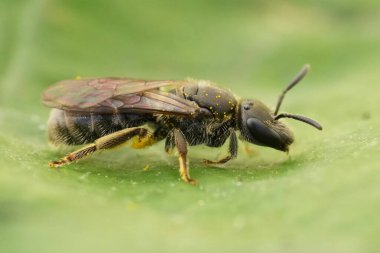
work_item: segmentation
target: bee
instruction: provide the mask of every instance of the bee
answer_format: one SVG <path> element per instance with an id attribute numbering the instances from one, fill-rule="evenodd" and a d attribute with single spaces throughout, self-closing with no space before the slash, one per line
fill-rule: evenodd
<path id="1" fill-rule="evenodd" d="M 145 80 L 125 78 L 96 78 L 68 80 L 61 81 L 47 89 L 43 94 L 43 103 L 47 106 L 53 108 L 48 121 L 48 133 L 50 142 L 57 145 L 87 145 L 71 153 L 59 160 L 49 162 L 49 166 L 57 167 L 77 161 L 98 151 L 110 149 L 126 144 L 130 144 L 132 148 L 142 148 L 150 146 L 165 139 L 165 151 L 169 153 L 174 149 L 178 150 L 179 170 L 182 180 L 193 185 L 196 181 L 190 177 L 187 158 L 188 146 L 204 144 L 209 147 L 220 147 L 229 139 L 228 154 L 219 160 L 203 160 L 207 164 L 223 164 L 236 157 L 238 149 L 238 140 L 236 132 L 240 132 L 240 139 L 253 144 L 264 146 L 287 152 L 294 139 L 292 132 L 280 119 L 285 118 L 291 118 L 308 124 L 322 131 L 322 126 L 314 120 L 301 115 L 286 113 L 278 113 L 286 93 L 302 80 L 309 70 L 309 65 L 305 65 L 298 74 L 286 87 L 280 94 L 274 112 L 258 99 L 240 99 L 228 90 L 223 89 L 208 81 L 190 79 L 181 81 L 165 80 Z"/>

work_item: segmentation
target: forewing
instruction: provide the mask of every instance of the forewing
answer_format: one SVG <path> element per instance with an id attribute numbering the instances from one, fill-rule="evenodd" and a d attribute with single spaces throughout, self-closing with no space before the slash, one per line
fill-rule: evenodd
<path id="1" fill-rule="evenodd" d="M 151 81 L 116 78 L 100 78 L 97 79 L 66 80 L 58 83 L 47 89 L 43 94 L 43 103 L 47 106 L 61 109 L 69 111 L 84 112 L 109 113 L 122 112 L 154 113 L 188 115 L 192 115 L 198 110 L 198 106 L 194 103 L 170 93 L 160 91 L 159 88 L 167 86 L 177 86 L 184 85 L 186 81 Z"/>

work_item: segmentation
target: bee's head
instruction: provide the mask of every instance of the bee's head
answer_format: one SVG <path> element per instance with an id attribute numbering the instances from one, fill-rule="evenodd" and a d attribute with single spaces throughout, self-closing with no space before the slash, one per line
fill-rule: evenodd
<path id="1" fill-rule="evenodd" d="M 288 151 L 288 147 L 294 140 L 292 132 L 281 122 L 275 119 L 271 110 L 259 100 L 243 100 L 240 104 L 240 129 L 242 136 L 242 138 L 254 144 L 270 147 L 279 150 L 287 152 Z"/>
<path id="2" fill-rule="evenodd" d="M 289 90 L 303 78 L 307 72 L 309 67 L 305 66 L 299 74 L 286 88 L 281 94 L 278 100 L 275 112 L 273 112 L 264 104 L 258 100 L 241 100 L 239 107 L 239 128 L 242 138 L 247 141 L 255 144 L 269 147 L 286 152 L 289 150 L 289 145 L 293 143 L 294 139 L 292 132 L 286 127 L 287 126 L 278 120 L 281 118 L 292 118 L 303 122 L 313 126 L 322 131 L 322 127 L 320 124 L 313 120 L 304 116 L 285 113 L 277 114 L 285 94 Z"/>

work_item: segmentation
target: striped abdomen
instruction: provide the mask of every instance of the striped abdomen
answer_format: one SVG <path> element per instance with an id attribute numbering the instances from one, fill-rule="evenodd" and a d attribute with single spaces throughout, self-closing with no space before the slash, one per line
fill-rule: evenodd
<path id="1" fill-rule="evenodd" d="M 149 120 L 149 116 L 133 114 L 80 114 L 57 109 L 53 109 L 49 117 L 48 128 L 49 140 L 54 144 L 79 145 L 93 142 L 97 139 L 108 134 L 127 128 L 139 126 L 144 124 Z"/>

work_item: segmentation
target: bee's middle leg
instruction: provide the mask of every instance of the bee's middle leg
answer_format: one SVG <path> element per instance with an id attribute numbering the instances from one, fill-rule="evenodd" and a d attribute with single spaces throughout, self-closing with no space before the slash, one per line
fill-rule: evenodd
<path id="1" fill-rule="evenodd" d="M 149 131 L 145 128 L 137 127 L 133 127 L 135 128 L 130 128 L 124 129 L 102 137 L 98 139 L 93 143 L 71 153 L 59 160 L 55 161 L 49 162 L 49 167 L 58 167 L 80 159 L 85 157 L 95 152 L 96 151 L 110 149 L 121 145 L 125 143 L 135 136 L 138 136 L 140 140 L 150 135 Z"/>
<path id="2" fill-rule="evenodd" d="M 175 129 L 173 133 L 175 146 L 177 147 L 178 152 L 179 164 L 180 168 L 179 169 L 180 175 L 183 181 L 187 182 L 185 183 L 196 184 L 196 180 L 190 178 L 188 165 L 187 164 L 187 142 L 184 135 L 181 130 L 177 129 Z"/>

